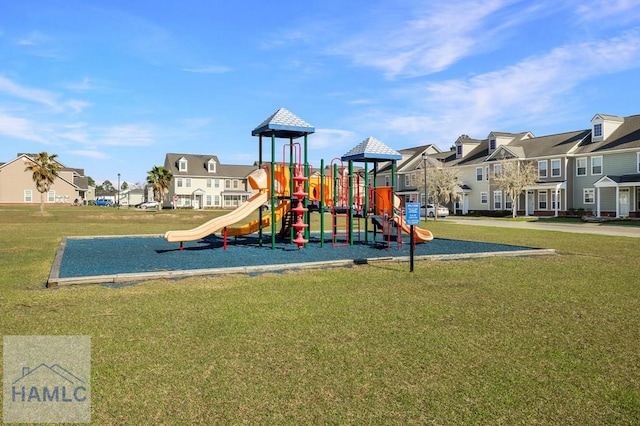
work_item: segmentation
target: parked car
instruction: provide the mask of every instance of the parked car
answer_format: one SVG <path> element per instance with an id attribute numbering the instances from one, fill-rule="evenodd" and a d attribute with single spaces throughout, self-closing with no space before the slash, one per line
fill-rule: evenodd
<path id="1" fill-rule="evenodd" d="M 113 206 L 114 204 L 114 202 L 112 200 L 108 199 L 96 199 L 95 201 L 95 205 L 100 206 Z"/>
<path id="2" fill-rule="evenodd" d="M 156 209 L 159 207 L 159 203 L 156 201 L 147 201 L 149 202 L 144 202 L 137 205 L 136 206 L 136 207 L 144 210 L 145 209 L 149 209 L 153 208 Z"/>
<path id="3" fill-rule="evenodd" d="M 450 213 L 448 208 L 444 206 L 439 206 L 437 210 L 437 213 L 438 217 L 447 217 Z M 428 204 L 427 207 L 426 212 L 428 217 L 434 218 L 435 216 L 436 209 L 434 205 L 432 204 Z M 422 210 L 424 213 L 424 207 L 423 205 Z"/>

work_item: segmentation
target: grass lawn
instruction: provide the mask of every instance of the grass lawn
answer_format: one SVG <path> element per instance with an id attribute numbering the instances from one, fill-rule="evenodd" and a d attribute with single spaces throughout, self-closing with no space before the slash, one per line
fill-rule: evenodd
<path id="1" fill-rule="evenodd" d="M 95 424 L 212 424 L 216 423 L 321 424 L 365 423 L 370 424 L 640 424 L 640 243 L 639 239 L 451 224 L 445 220 L 427 222 L 436 237 L 508 243 L 557 249 L 558 256 L 523 258 L 490 258 L 472 261 L 416 262 L 414 273 L 408 273 L 408 265 L 394 263 L 254 276 L 224 276 L 173 281 L 158 280 L 121 288 L 94 286 L 47 290 L 42 288 L 63 235 L 160 234 L 167 230 L 192 227 L 220 213 L 185 211 L 143 212 L 94 207 L 50 207 L 43 216 L 34 208 L 0 207 L 0 271 L 0 322 L 3 335 L 53 334 L 90 335 L 92 340 L 92 417 Z"/>

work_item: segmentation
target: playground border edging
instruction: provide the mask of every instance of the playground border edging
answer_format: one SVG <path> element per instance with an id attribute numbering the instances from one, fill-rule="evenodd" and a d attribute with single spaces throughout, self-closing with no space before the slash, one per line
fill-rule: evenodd
<path id="1" fill-rule="evenodd" d="M 66 243 L 66 238 L 64 238 L 56 255 L 46 286 L 51 287 L 96 284 L 117 284 L 130 283 L 160 279 L 176 279 L 200 276 L 207 276 L 280 272 L 291 270 L 319 269 L 329 267 L 344 267 L 367 264 L 387 262 L 409 262 L 409 256 L 367 258 L 298 263 L 299 264 L 283 264 L 214 268 L 128 273 L 64 278 L 59 277 L 60 264 Z M 425 255 L 417 256 L 413 260 L 447 261 L 452 260 L 466 260 L 493 257 L 547 256 L 556 254 L 555 249 L 529 249 L 525 250 L 489 252 Z"/>

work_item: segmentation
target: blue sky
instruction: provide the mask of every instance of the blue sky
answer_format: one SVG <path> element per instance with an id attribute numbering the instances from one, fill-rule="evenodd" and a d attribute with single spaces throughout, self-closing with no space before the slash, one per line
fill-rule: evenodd
<path id="1" fill-rule="evenodd" d="M 632 115 L 640 114 L 640 8 L 636 0 L 549 1 L 467 0 L 429 1 L 407 0 L 238 1 L 22 0 L 3 3 L 0 26 L 0 161 L 9 161 L 19 152 L 55 152 L 66 166 L 82 168 L 99 183 L 109 179 L 114 185 L 120 172 L 122 181 L 143 182 L 150 167 L 163 164 L 167 152 L 217 155 L 224 164 L 251 164 L 258 156 L 258 139 L 250 131 L 282 106 L 317 128 L 309 138 L 309 161 L 315 166 L 341 156 L 370 135 L 397 149 L 433 143 L 447 150 L 461 133 L 482 139 L 491 131 L 517 132 L 528 131 L 542 135 L 588 128 L 594 114 Z"/>

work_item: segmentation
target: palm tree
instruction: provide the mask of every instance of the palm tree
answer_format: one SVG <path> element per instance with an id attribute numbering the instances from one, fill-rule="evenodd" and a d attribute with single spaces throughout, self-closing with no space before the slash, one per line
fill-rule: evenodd
<path id="1" fill-rule="evenodd" d="M 164 200 L 164 196 L 168 191 L 173 176 L 171 172 L 163 166 L 153 166 L 152 170 L 148 171 L 147 183 L 153 187 L 154 195 L 154 199 L 159 202 L 159 207 L 161 210 Z"/>
<path id="2" fill-rule="evenodd" d="M 42 152 L 34 156 L 30 157 L 26 161 L 28 164 L 24 171 L 32 171 L 32 177 L 38 191 L 41 195 L 40 200 L 40 211 L 44 213 L 45 195 L 49 190 L 52 184 L 58 176 L 58 172 L 62 167 L 56 159 L 58 154 L 49 155 L 47 152 Z"/>

